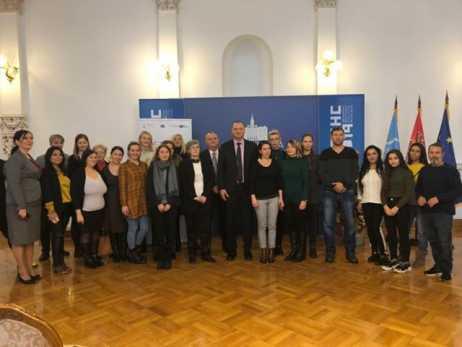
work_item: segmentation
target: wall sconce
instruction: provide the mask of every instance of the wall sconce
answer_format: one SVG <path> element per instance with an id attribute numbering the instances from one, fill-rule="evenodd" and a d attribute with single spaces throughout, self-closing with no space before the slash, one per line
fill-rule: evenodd
<path id="1" fill-rule="evenodd" d="M 2 70 L 5 76 L 11 84 L 13 82 L 17 75 L 19 71 L 19 67 L 15 65 L 10 64 L 7 60 L 5 56 L 0 56 L 0 70 Z"/>
<path id="2" fill-rule="evenodd" d="M 321 62 L 316 65 L 316 70 L 326 78 L 330 77 L 342 68 L 342 63 L 338 60 L 336 60 L 333 52 L 331 51 L 325 51 L 322 56 L 321 60 L 319 61 Z"/>
<path id="3" fill-rule="evenodd" d="M 169 63 L 159 63 L 160 75 L 161 81 L 166 82 L 170 82 L 177 76 L 179 69 L 178 65 Z"/>

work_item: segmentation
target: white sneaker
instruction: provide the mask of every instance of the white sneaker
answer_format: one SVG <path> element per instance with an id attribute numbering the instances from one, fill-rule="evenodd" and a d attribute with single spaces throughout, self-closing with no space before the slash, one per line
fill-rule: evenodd
<path id="1" fill-rule="evenodd" d="M 380 267 L 385 271 L 391 271 L 395 269 L 400 264 L 398 260 L 397 259 L 394 259 L 390 260 L 385 264 Z"/>

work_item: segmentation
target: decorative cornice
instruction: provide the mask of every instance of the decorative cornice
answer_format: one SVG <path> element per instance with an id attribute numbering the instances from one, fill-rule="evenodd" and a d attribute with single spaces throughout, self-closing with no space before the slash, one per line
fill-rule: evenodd
<path id="1" fill-rule="evenodd" d="M 24 0 L 0 0 L 0 13 L 13 12 L 19 12 L 21 11 L 21 7 L 23 3 Z"/>
<path id="2" fill-rule="evenodd" d="M 336 8 L 337 2 L 336 0 L 315 0 L 315 7 L 316 9 L 323 8 Z"/>
<path id="3" fill-rule="evenodd" d="M 178 9 L 178 7 L 180 0 L 156 0 L 157 6 L 159 11 L 173 11 Z"/>

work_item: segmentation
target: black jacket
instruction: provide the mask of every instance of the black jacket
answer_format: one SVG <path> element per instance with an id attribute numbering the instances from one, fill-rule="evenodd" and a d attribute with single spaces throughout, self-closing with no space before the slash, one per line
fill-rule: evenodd
<path id="1" fill-rule="evenodd" d="M 194 185 L 195 175 L 193 165 L 193 161 L 188 158 L 182 161 L 179 168 L 179 181 L 181 196 L 182 201 L 185 206 L 193 201 L 196 196 Z M 213 169 L 206 162 L 201 160 L 201 165 L 203 177 L 204 189 L 202 196 L 210 197 L 212 192 L 213 186 Z"/>
<path id="2" fill-rule="evenodd" d="M 149 167 L 146 176 L 146 193 L 147 199 L 148 211 L 152 214 L 154 210 L 157 210 L 157 206 L 161 203 L 161 199 L 158 196 L 156 192 L 153 180 L 153 170 L 154 160 Z M 180 196 L 169 196 L 167 199 L 168 203 L 174 207 L 180 206 Z M 177 175 L 178 177 L 178 172 Z"/>
<path id="3" fill-rule="evenodd" d="M 219 189 L 226 189 L 229 194 L 234 191 L 237 184 L 237 173 L 236 156 L 233 139 L 221 145 L 218 166 L 218 171 L 217 178 Z M 256 164 L 257 156 L 257 145 L 253 142 L 244 140 L 244 184 L 247 190 L 250 191 L 250 178 L 251 166 Z"/>
<path id="4" fill-rule="evenodd" d="M 202 161 L 208 166 L 210 171 L 211 171 L 212 180 L 212 185 L 214 186 L 218 184 L 217 181 L 217 176 L 213 168 L 213 164 L 212 159 L 210 153 L 208 149 L 201 151 L 200 157 L 201 161 Z M 220 157 L 221 151 L 222 150 L 218 149 L 218 158 Z"/>
<path id="5" fill-rule="evenodd" d="M 79 168 L 81 169 L 76 169 L 71 178 L 71 197 L 73 206 L 75 210 L 82 210 L 85 194 L 85 190 L 86 174 L 84 168 Z"/>
<path id="6" fill-rule="evenodd" d="M 41 181 L 42 196 L 42 200 L 44 205 L 52 201 L 54 204 L 55 211 L 59 214 L 64 210 L 63 205 L 62 199 L 61 188 L 57 173 L 54 169 L 50 168 L 44 168 L 42 172 Z"/>

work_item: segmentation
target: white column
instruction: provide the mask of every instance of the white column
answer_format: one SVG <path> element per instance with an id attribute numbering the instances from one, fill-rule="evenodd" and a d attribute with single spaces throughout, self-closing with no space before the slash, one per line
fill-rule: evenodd
<path id="1" fill-rule="evenodd" d="M 178 55 L 178 35 L 177 31 L 178 5 L 181 0 L 157 0 L 158 18 L 158 59 L 159 81 L 159 98 L 176 98 L 180 97 L 180 89 Z"/>
<path id="2" fill-rule="evenodd" d="M 315 6 L 317 22 L 317 43 L 316 47 L 317 51 L 317 62 L 318 66 L 328 60 L 337 61 L 337 40 L 336 33 L 337 29 L 336 24 L 337 20 L 336 5 L 336 0 L 315 0 Z M 329 76 L 326 76 L 325 72 L 320 69 L 317 70 L 317 94 L 337 94 L 337 75 L 336 64 L 333 65 L 331 65 Z"/>

